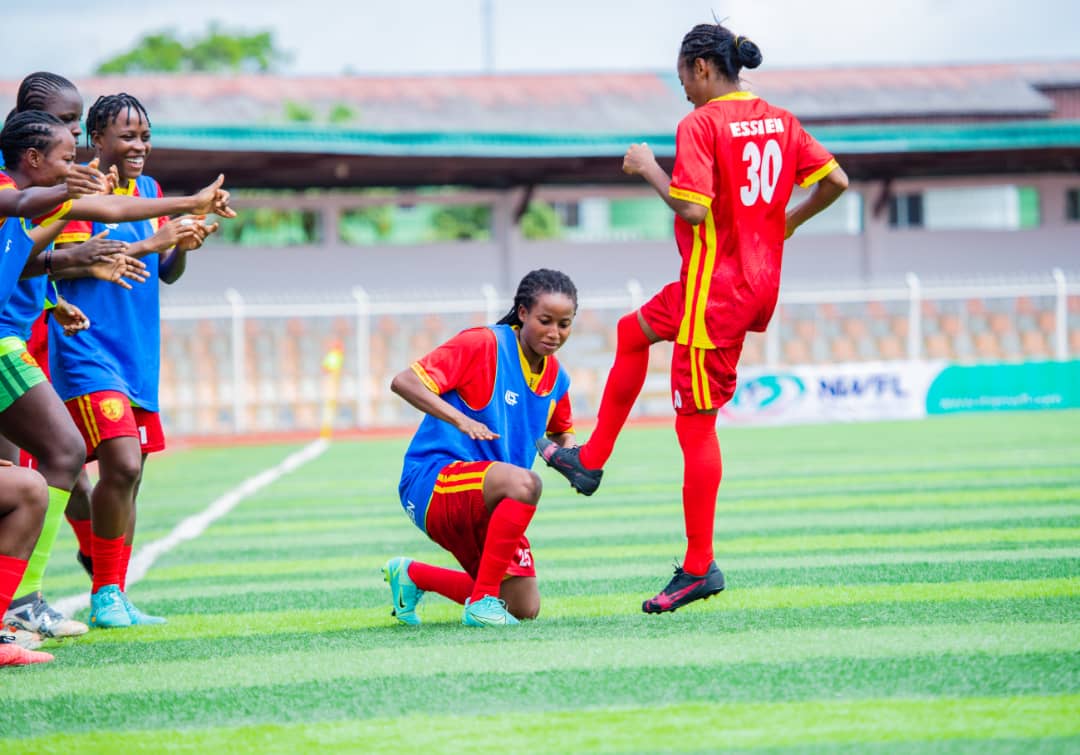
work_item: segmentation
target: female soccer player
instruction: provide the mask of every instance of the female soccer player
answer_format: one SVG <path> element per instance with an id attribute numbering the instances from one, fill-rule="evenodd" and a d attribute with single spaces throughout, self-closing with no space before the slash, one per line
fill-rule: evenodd
<path id="1" fill-rule="evenodd" d="M 756 44 L 716 23 L 695 26 L 683 39 L 676 68 L 687 98 L 696 108 L 677 126 L 675 166 L 670 180 L 645 144 L 631 145 L 624 159 L 623 171 L 643 177 L 674 211 L 676 240 L 682 260 L 679 277 L 638 310 L 619 321 L 615 361 L 605 387 L 594 432 L 583 447 L 563 449 L 543 439 L 536 441 L 546 462 L 566 476 L 580 493 L 591 494 L 646 377 L 649 345 L 661 340 L 674 342 L 671 374 L 676 431 L 684 458 L 683 509 L 688 544 L 684 560 L 667 586 L 641 606 L 646 613 L 670 612 L 694 600 L 706 598 L 724 589 L 724 579 L 713 558 L 713 530 L 716 499 L 721 477 L 721 460 L 716 428 L 716 411 L 734 395 L 738 359 L 746 332 L 765 330 L 777 302 L 783 242 L 803 223 L 830 205 L 847 188 L 847 177 L 827 151 L 807 133 L 793 115 L 740 88 L 740 69 L 757 67 L 763 58 Z M 794 184 L 815 188 L 805 200 L 786 210 Z"/>
<path id="2" fill-rule="evenodd" d="M 519 284 L 513 307 L 496 325 L 463 331 L 394 377 L 390 389 L 426 414 L 406 453 L 399 489 L 401 503 L 413 523 L 456 558 L 465 571 L 446 569 L 401 557 L 391 559 L 382 570 L 390 586 L 395 614 L 400 623 L 420 624 L 415 607 L 425 591 L 432 590 L 465 605 L 462 623 L 468 626 L 506 625 L 539 615 L 540 599 L 530 546 L 525 534 L 541 495 L 541 480 L 531 469 L 535 454 L 533 439 L 543 433 L 559 446 L 571 444 L 574 437 L 568 389 L 570 380 L 553 355 L 569 338 L 577 307 L 576 287 L 564 273 L 542 269 L 530 272 Z"/>
<path id="3" fill-rule="evenodd" d="M 56 323 L 51 323 L 49 345 L 52 380 L 84 439 L 87 458 L 98 460 L 99 479 L 90 496 L 92 526 L 91 541 L 93 572 L 90 624 L 96 627 L 123 627 L 164 622 L 162 618 L 149 616 L 134 607 L 124 592 L 135 527 L 135 503 L 146 455 L 166 447 L 158 411 L 158 390 L 160 358 L 160 312 L 158 280 L 173 284 L 184 272 L 187 252 L 197 248 L 218 225 L 204 226 L 198 217 L 170 221 L 166 219 L 121 223 L 110 231 L 110 238 L 128 242 L 128 253 L 145 261 L 150 282 L 126 292 L 90 278 L 58 281 L 59 294 L 80 305 L 92 322 L 108 322 L 110 327 L 91 329 L 76 339 L 64 339 Z M 144 106 L 130 94 L 100 96 L 87 115 L 88 140 L 106 171 L 115 168 L 120 182 L 114 193 L 133 197 L 161 197 L 159 183 L 142 172 L 151 146 L 150 120 Z M 69 240 L 86 240 L 105 228 L 100 224 L 69 224 L 63 232 Z M 175 243 L 159 231 L 172 225 L 190 232 Z"/>
<path id="4" fill-rule="evenodd" d="M 220 189 L 221 178 L 195 196 L 164 199 L 144 199 L 95 195 L 104 187 L 104 176 L 93 166 L 74 166 L 75 142 L 70 130 L 57 117 L 37 110 L 13 115 L 5 123 L 0 139 L 6 172 L 0 172 L 0 186 L 17 188 L 13 191 L 0 191 L 0 243 L 6 251 L 0 263 L 0 310 L 7 310 L 16 283 L 29 258 L 51 243 L 60 226 L 29 229 L 19 218 L 27 215 L 26 198 L 50 197 L 51 203 L 46 224 L 62 217 L 98 219 L 109 223 L 187 211 L 228 213 L 228 194 Z M 6 623 L 46 634 L 78 633 L 78 627 L 48 606 L 40 592 L 41 579 L 57 532 L 60 517 L 85 458 L 85 445 L 65 408 L 18 336 L 0 340 L 0 433 L 38 459 L 40 471 L 49 484 L 49 513 L 16 598 L 4 617 Z M 34 218 L 48 211 L 38 208 L 28 214 Z M 18 201 L 13 203 L 9 195 L 18 195 Z"/>
<path id="5" fill-rule="evenodd" d="M 0 460 L 0 610 L 5 610 L 26 569 L 28 560 L 40 533 L 48 501 L 48 491 L 46 482 L 37 471 L 12 466 L 9 461 Z M 51 654 L 27 650 L 17 644 L 14 635 L 0 628 L 0 666 L 39 663 L 54 660 Z"/>

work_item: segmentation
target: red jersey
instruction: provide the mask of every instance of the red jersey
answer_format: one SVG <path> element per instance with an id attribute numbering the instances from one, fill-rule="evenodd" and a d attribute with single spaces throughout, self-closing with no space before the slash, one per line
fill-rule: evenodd
<path id="1" fill-rule="evenodd" d="M 747 330 L 763 331 L 771 318 L 778 294 L 788 201 L 795 184 L 811 186 L 838 166 L 832 155 L 807 133 L 792 114 L 742 90 L 714 99 L 687 115 L 677 127 L 675 164 L 669 190 L 670 196 L 708 207 L 706 219 L 695 227 L 676 215 L 675 234 L 682 261 L 680 275 L 685 291 L 685 305 L 676 343 L 700 348 L 725 347 L 741 342 Z"/>
<path id="2" fill-rule="evenodd" d="M 498 344 L 494 332 L 488 328 L 481 327 L 462 331 L 413 364 L 411 368 L 430 390 L 440 395 L 454 389 L 468 406 L 477 409 L 483 408 L 490 401 L 495 382 L 495 373 L 498 361 Z M 546 359 L 540 373 L 533 373 L 521 352 L 519 343 L 518 349 L 523 373 L 529 385 L 538 396 L 551 394 L 559 373 L 559 365 L 554 356 Z M 553 433 L 573 432 L 572 414 L 568 393 L 556 403 L 548 420 L 547 431 Z"/>

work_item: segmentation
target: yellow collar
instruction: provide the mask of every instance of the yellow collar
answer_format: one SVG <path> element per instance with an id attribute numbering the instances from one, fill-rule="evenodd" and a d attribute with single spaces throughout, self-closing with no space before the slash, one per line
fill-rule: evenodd
<path id="1" fill-rule="evenodd" d="M 530 389 L 535 392 L 539 385 L 547 365 L 546 357 L 543 358 L 539 372 L 534 373 L 531 368 L 528 361 L 524 355 L 521 345 L 520 338 L 516 338 L 520 362 L 523 374 Z M 521 328 L 514 326 L 515 333 L 519 333 Z"/>
<path id="2" fill-rule="evenodd" d="M 135 179 L 128 179 L 126 186 L 118 186 L 115 188 L 113 193 L 117 195 L 126 195 L 130 196 L 134 194 L 135 188 Z"/>
<path id="3" fill-rule="evenodd" d="M 748 100 L 757 99 L 756 95 L 749 91 L 736 91 L 719 97 L 713 98 L 708 101 L 710 103 L 720 101 L 743 100 Z"/>

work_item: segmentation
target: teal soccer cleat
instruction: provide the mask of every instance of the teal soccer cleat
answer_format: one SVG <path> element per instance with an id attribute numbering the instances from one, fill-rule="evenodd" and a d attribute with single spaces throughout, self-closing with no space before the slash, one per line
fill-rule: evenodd
<path id="1" fill-rule="evenodd" d="M 462 624 L 473 627 L 509 625 L 521 623 L 507 611 L 505 601 L 487 594 L 482 600 L 473 603 L 466 601 Z"/>
<path id="2" fill-rule="evenodd" d="M 119 595 L 133 626 L 141 626 L 165 624 L 168 621 L 163 617 L 149 615 L 136 608 L 125 593 L 120 590 Z"/>
<path id="3" fill-rule="evenodd" d="M 106 585 L 91 595 L 91 611 L 89 623 L 92 628 L 113 628 L 130 627 L 133 623 L 124 603 L 123 596 L 117 585 Z"/>
<path id="4" fill-rule="evenodd" d="M 413 559 L 402 557 L 395 557 L 387 562 L 382 569 L 384 579 L 390 587 L 392 596 L 392 615 L 396 617 L 399 623 L 410 625 L 419 625 L 423 622 L 416 613 L 416 609 L 424 594 L 416 585 L 408 575 L 408 568 Z"/>

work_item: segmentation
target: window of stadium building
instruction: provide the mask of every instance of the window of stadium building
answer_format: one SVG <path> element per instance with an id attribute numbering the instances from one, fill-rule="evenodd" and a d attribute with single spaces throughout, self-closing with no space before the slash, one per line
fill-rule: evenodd
<path id="1" fill-rule="evenodd" d="M 1076 222 L 1080 221 L 1080 188 L 1073 188 L 1066 191 L 1066 219 L 1072 222 Z"/>
<path id="2" fill-rule="evenodd" d="M 345 210 L 340 214 L 338 237 L 343 243 L 351 245 L 409 245 L 461 241 L 486 241 L 492 238 L 492 207 L 485 204 L 450 204 L 434 203 L 389 204 Z"/>
<path id="3" fill-rule="evenodd" d="M 1038 227 L 1040 223 L 1040 208 L 1038 191 L 1033 187 L 1009 185 L 927 189 L 922 194 L 923 226 L 932 230 L 1019 230 Z"/>
<path id="4" fill-rule="evenodd" d="M 561 240 L 573 242 L 650 241 L 665 241 L 673 238 L 673 215 L 665 203 L 650 195 L 638 197 L 617 197 L 587 196 L 572 200 L 552 200 L 534 199 L 521 219 L 520 228 L 522 236 L 528 240 Z"/>
<path id="5" fill-rule="evenodd" d="M 924 224 L 924 206 L 923 195 L 918 193 L 907 193 L 889 196 L 889 226 L 896 228 L 921 228 Z"/>
<path id="6" fill-rule="evenodd" d="M 320 243 L 320 214 L 314 210 L 291 209 L 279 209 L 266 207 L 244 208 L 236 208 L 237 218 L 222 224 L 218 235 L 221 242 L 244 246 L 280 247 L 310 245 Z"/>
<path id="7" fill-rule="evenodd" d="M 808 234 L 821 235 L 859 235 L 863 228 L 863 202 L 861 194 L 856 191 L 849 191 L 839 197 L 840 198 L 824 211 L 812 218 L 799 228 L 798 235 L 803 236 Z M 792 194 L 788 205 L 789 209 L 806 198 L 810 191 L 797 188 Z"/>

